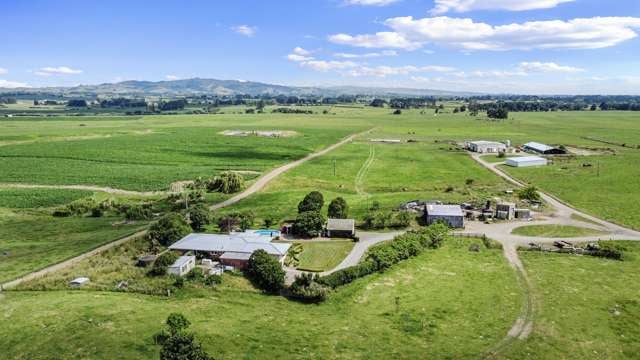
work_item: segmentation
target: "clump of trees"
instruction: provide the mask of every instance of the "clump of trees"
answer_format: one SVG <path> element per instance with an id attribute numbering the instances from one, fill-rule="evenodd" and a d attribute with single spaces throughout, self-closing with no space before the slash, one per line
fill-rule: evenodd
<path id="1" fill-rule="evenodd" d="M 231 232 L 235 230 L 239 230 L 244 231 L 251 228 L 255 221 L 255 214 L 251 211 L 244 211 L 242 212 L 234 212 L 225 214 L 218 218 L 217 224 L 221 231 L 226 232 Z"/>
<path id="2" fill-rule="evenodd" d="M 206 185 L 207 190 L 211 192 L 219 192 L 227 194 L 235 193 L 239 191 L 243 188 L 244 184 L 244 178 L 239 174 L 235 172 L 228 171 L 220 174 L 207 182 Z"/>
<path id="3" fill-rule="evenodd" d="M 316 237 L 320 235 L 324 226 L 325 220 L 320 211 L 324 205 L 324 198 L 322 194 L 316 190 L 306 195 L 302 201 L 298 205 L 298 215 L 293 225 L 293 231 L 300 236 L 311 237 Z"/>
<path id="4" fill-rule="evenodd" d="M 206 205 L 202 204 L 196 204 L 190 208 L 188 213 L 190 225 L 194 231 L 199 232 L 203 230 L 207 225 L 211 224 L 213 216 L 212 213 Z"/>
<path id="5" fill-rule="evenodd" d="M 247 266 L 246 275 L 256 287 L 268 293 L 277 294 L 284 288 L 285 273 L 279 261 L 261 249 L 254 252 L 249 259 Z"/>
<path id="6" fill-rule="evenodd" d="M 499 106 L 498 107 L 494 107 L 487 109 L 487 116 L 492 119 L 508 119 L 509 112 L 505 107 Z"/>
<path id="7" fill-rule="evenodd" d="M 347 203 L 345 199 L 341 197 L 337 197 L 331 201 L 328 207 L 327 213 L 329 218 L 340 219 L 344 219 L 348 218 L 349 208 Z"/>
<path id="8" fill-rule="evenodd" d="M 160 353 L 160 360 L 176 360 L 180 359 L 197 360 L 214 360 L 211 356 L 204 351 L 201 345 L 195 338 L 194 334 L 186 331 L 191 324 L 184 315 L 177 313 L 171 313 L 166 320 L 166 328 L 153 336 L 154 343 L 162 346 Z"/>
<path id="9" fill-rule="evenodd" d="M 369 212 L 364 218 L 362 224 L 361 223 L 362 228 L 370 230 L 374 229 L 395 228 L 404 228 L 409 226 L 413 218 L 412 214 L 406 211 L 393 211 L 375 210 Z"/>
<path id="10" fill-rule="evenodd" d="M 181 214 L 175 213 L 169 213 L 161 218 L 158 222 L 154 223 L 149 230 L 148 237 L 151 241 L 156 241 L 164 246 L 169 246 L 177 241 L 191 232 L 191 228 Z"/>
<path id="11" fill-rule="evenodd" d="M 72 99 L 67 102 L 67 106 L 70 107 L 87 107 L 87 103 L 86 100 L 82 99 Z"/>

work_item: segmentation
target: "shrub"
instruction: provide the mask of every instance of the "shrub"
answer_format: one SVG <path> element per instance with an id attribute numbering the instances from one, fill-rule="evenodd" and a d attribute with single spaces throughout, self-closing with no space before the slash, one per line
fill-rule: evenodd
<path id="1" fill-rule="evenodd" d="M 179 289 L 180 289 L 184 287 L 185 279 L 182 277 L 177 276 L 175 278 L 173 286 Z"/>
<path id="2" fill-rule="evenodd" d="M 205 226 L 211 223 L 212 214 L 208 207 L 203 204 L 198 204 L 190 208 L 189 213 L 190 227 L 195 231 L 202 231 Z"/>
<path id="3" fill-rule="evenodd" d="M 167 267 L 171 265 L 178 259 L 178 255 L 174 253 L 169 251 L 162 254 L 155 260 L 151 269 L 149 272 L 149 275 L 154 276 L 164 276 L 167 272 Z"/>
<path id="4" fill-rule="evenodd" d="M 205 285 L 210 286 L 214 286 L 222 283 L 222 277 L 219 275 L 210 275 L 206 277 L 205 276 L 204 283 Z"/>
<path id="5" fill-rule="evenodd" d="M 154 342 L 162 346 L 160 353 L 160 360 L 167 360 L 184 359 L 195 360 L 213 360 L 213 358 L 206 353 L 195 339 L 193 334 L 185 332 L 191 323 L 182 314 L 176 313 L 171 313 L 166 321 L 167 328 L 160 331 L 153 336 Z"/>
<path id="6" fill-rule="evenodd" d="M 91 209 L 91 217 L 98 218 L 102 217 L 104 214 L 104 210 L 100 207 L 93 207 L 95 208 Z"/>
<path id="7" fill-rule="evenodd" d="M 468 186 L 473 185 L 473 184 L 475 180 L 471 178 L 469 178 L 465 180 L 465 184 Z"/>
<path id="8" fill-rule="evenodd" d="M 233 193 L 237 192 L 241 190 L 244 184 L 244 178 L 240 174 L 233 172 L 227 171 L 229 172 L 224 172 L 210 180 L 207 186 L 207 190 L 211 192 L 219 192 L 227 194 Z"/>
<path id="9" fill-rule="evenodd" d="M 170 213 L 161 218 L 158 222 L 154 223 L 150 228 L 148 236 L 150 240 L 154 240 L 165 246 L 169 246 L 191 232 L 191 229 L 183 217 L 183 216 L 177 213 Z"/>
<path id="10" fill-rule="evenodd" d="M 202 281 L 205 277 L 202 269 L 198 267 L 196 267 L 190 271 L 186 276 L 186 279 L 190 281 L 195 282 Z"/>
<path id="11" fill-rule="evenodd" d="M 328 207 L 328 217 L 338 219 L 346 219 L 348 216 L 348 205 L 345 199 L 341 197 L 337 197 L 331 201 Z"/>
<path id="12" fill-rule="evenodd" d="M 151 209 L 142 205 L 138 204 L 133 204 L 135 205 L 128 206 L 125 212 L 125 218 L 130 221 L 137 220 L 147 220 L 151 218 L 152 214 Z"/>
<path id="13" fill-rule="evenodd" d="M 308 212 L 303 212 L 298 215 L 293 225 L 293 231 L 298 235 L 306 237 L 316 237 L 320 235 L 325 223 L 325 219 L 319 211 L 306 211 Z"/>
<path id="14" fill-rule="evenodd" d="M 305 302 L 315 303 L 324 301 L 327 295 L 329 290 L 326 286 L 321 284 L 318 282 L 319 276 L 308 273 L 304 273 L 296 277 L 289 289 L 289 296 L 295 299 Z"/>
<path id="15" fill-rule="evenodd" d="M 255 286 L 269 293 L 277 293 L 284 287 L 285 273 L 279 261 L 261 249 L 254 252 L 249 259 L 246 274 Z"/>
<path id="16" fill-rule="evenodd" d="M 528 186 L 524 188 L 523 188 L 518 192 L 518 196 L 520 199 L 532 201 L 539 201 L 542 199 L 541 198 L 536 187 L 534 186 Z"/>
<path id="17" fill-rule="evenodd" d="M 322 208 L 324 204 L 324 200 L 323 196 L 319 191 L 313 191 L 308 194 L 305 197 L 298 205 L 298 212 L 301 213 L 306 212 L 315 211 L 319 212 Z"/>

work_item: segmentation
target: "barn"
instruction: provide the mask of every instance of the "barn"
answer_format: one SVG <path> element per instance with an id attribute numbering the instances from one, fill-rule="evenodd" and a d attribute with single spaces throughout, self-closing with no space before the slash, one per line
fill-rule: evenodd
<path id="1" fill-rule="evenodd" d="M 523 145 L 523 149 L 528 152 L 532 152 L 540 154 L 549 155 L 562 154 L 566 154 L 566 151 L 562 149 L 550 146 L 545 144 L 534 142 L 530 142 Z"/>
<path id="2" fill-rule="evenodd" d="M 505 164 L 509 166 L 516 167 L 526 167 L 539 166 L 543 166 L 547 165 L 547 159 L 541 157 L 535 156 L 527 156 L 525 157 L 515 157 L 506 159 Z"/>
<path id="3" fill-rule="evenodd" d="M 464 215 L 461 206 L 457 205 L 443 205 L 427 204 L 425 207 L 424 215 L 427 226 L 437 222 L 443 222 L 452 228 L 464 228 Z"/>

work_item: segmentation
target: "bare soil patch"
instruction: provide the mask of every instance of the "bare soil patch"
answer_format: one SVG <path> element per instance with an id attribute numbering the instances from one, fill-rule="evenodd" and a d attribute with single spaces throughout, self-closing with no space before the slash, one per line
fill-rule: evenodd
<path id="1" fill-rule="evenodd" d="M 278 138 L 283 137 L 290 137 L 299 135 L 299 133 L 295 131 L 285 130 L 226 130 L 219 133 L 226 136 L 236 136 L 245 137 L 249 136 L 270 137 Z"/>

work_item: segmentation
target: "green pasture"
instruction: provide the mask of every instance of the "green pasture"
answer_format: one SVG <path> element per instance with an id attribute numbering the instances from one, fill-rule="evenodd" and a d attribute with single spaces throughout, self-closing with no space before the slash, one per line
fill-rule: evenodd
<path id="1" fill-rule="evenodd" d="M 332 241 L 312 242 L 299 242 L 303 245 L 303 250 L 299 257 L 299 263 L 297 267 L 300 270 L 307 271 L 320 272 L 332 269 L 339 265 L 350 252 L 354 245 L 353 241 L 347 240 L 330 240 Z"/>
<path id="2" fill-rule="evenodd" d="M 637 340 L 640 335 L 640 257 L 640 244 L 629 242 L 617 242 L 626 249 L 624 262 L 586 256 L 522 251 L 520 255 L 534 287 L 536 310 L 536 318 L 531 336 L 527 341 L 519 342 L 506 354 L 506 358 L 569 359 L 635 359 L 640 351 L 640 344 Z"/>
<path id="3" fill-rule="evenodd" d="M 580 227 L 565 225 L 529 225 L 515 228 L 512 232 L 512 234 L 524 236 L 568 238 L 577 237 L 593 236 L 604 235 L 604 232 L 589 228 Z"/>
<path id="4" fill-rule="evenodd" d="M 157 358 L 159 348 L 152 343 L 151 336 L 163 327 L 163 322 L 171 311 L 184 313 L 207 351 L 217 358 L 233 359 L 244 358 L 268 359 L 279 358 L 347 359 L 358 358 L 440 358 L 473 359 L 490 350 L 506 333 L 516 318 L 521 306 L 522 293 L 513 270 L 506 262 L 500 250 L 483 250 L 478 253 L 468 251 L 469 241 L 453 240 L 443 248 L 428 252 L 394 267 L 385 273 L 363 278 L 331 294 L 327 302 L 315 306 L 293 302 L 282 297 L 262 295 L 241 278 L 225 275 L 220 289 L 187 289 L 170 298 L 126 293 L 85 290 L 6 292 L 0 304 L 0 344 L 4 357 L 50 359 L 64 357 L 102 359 L 125 358 Z"/>

